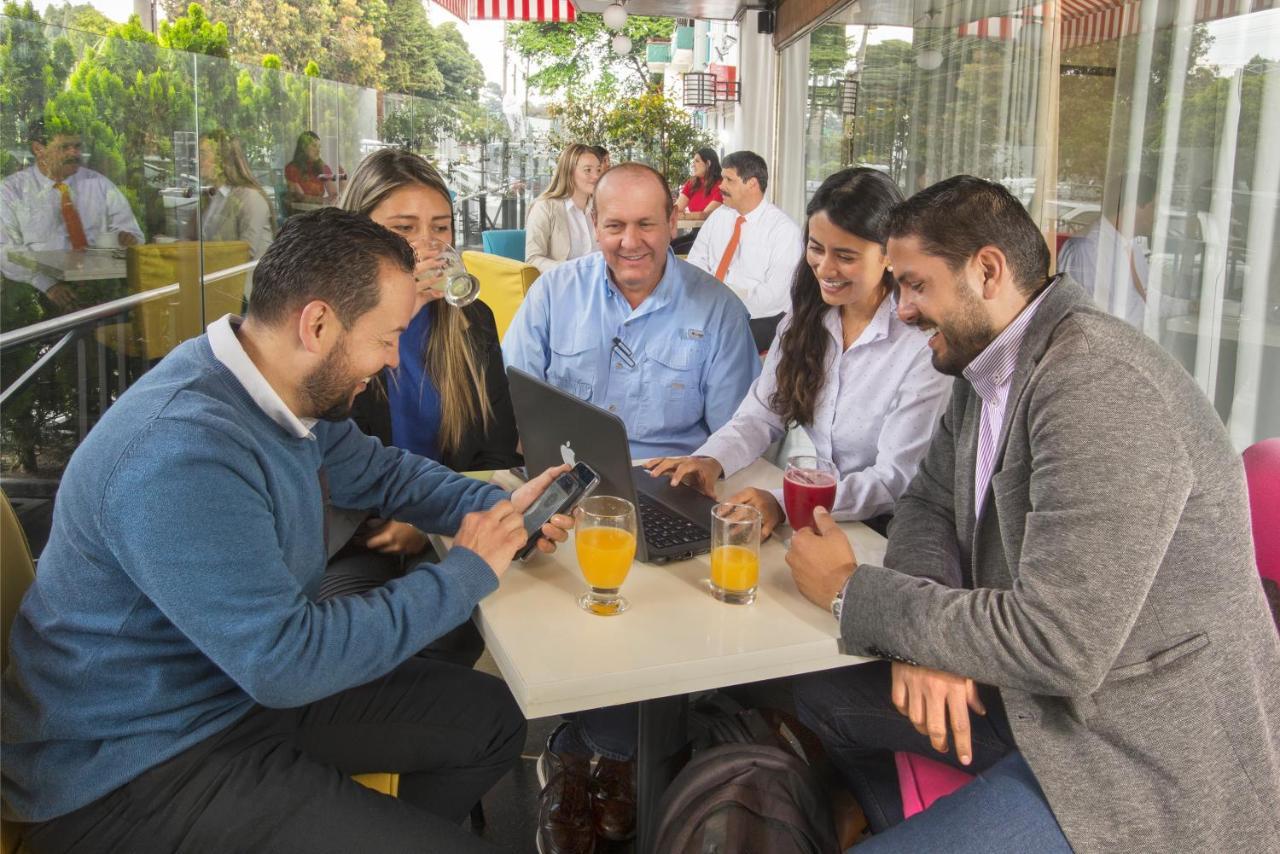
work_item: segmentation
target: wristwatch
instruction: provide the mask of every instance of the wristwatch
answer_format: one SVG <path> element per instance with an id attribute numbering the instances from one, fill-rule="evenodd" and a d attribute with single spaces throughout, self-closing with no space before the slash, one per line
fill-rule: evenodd
<path id="1" fill-rule="evenodd" d="M 833 598 L 830 604 L 830 612 L 838 624 L 841 623 L 843 603 L 848 584 L 847 579 Z"/>

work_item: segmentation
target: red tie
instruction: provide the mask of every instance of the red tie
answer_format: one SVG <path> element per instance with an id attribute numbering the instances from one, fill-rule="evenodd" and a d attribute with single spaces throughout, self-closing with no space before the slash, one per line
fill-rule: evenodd
<path id="1" fill-rule="evenodd" d="M 64 182 L 58 182 L 53 185 L 61 195 L 61 212 L 73 250 L 83 250 L 87 248 L 88 243 L 82 222 L 70 194 L 69 188 Z"/>
<path id="2" fill-rule="evenodd" d="M 715 278 L 723 282 L 739 243 L 742 227 L 746 220 L 745 215 L 737 217 L 732 235 L 726 247 L 715 273 Z"/>

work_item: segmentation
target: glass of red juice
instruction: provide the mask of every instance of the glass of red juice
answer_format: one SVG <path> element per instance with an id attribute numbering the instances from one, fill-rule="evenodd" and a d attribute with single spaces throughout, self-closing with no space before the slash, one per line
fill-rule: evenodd
<path id="1" fill-rule="evenodd" d="M 813 456 L 795 456 L 788 459 L 783 481 L 784 506 L 789 523 L 794 531 L 813 526 L 813 512 L 818 506 L 830 510 L 834 504 L 837 481 L 837 470 L 831 461 Z"/>

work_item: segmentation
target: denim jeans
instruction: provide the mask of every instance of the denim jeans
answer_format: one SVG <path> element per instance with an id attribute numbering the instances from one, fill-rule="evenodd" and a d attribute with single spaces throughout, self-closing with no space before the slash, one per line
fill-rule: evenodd
<path id="1" fill-rule="evenodd" d="M 834 766 L 864 810 L 878 845 L 898 845 L 890 840 L 906 837 L 901 850 L 991 851 L 1021 851 L 1037 849 L 1037 854 L 1069 849 L 1028 766 L 1017 751 L 998 693 L 984 685 L 979 691 L 988 715 L 970 715 L 973 758 L 969 766 L 961 765 L 953 749 L 941 755 L 891 703 L 891 665 L 887 662 L 877 662 L 799 677 L 794 685 L 798 718 L 820 737 Z M 905 823 L 893 752 L 913 752 L 979 776 L 978 780 Z M 1015 825 L 1038 840 L 1033 847 L 1022 836 L 1013 844 Z M 977 834 L 984 821 L 991 822 L 991 839 Z M 967 814 L 963 810 L 992 810 L 990 815 Z"/>
<path id="2" fill-rule="evenodd" d="M 1031 770 L 1019 752 L 1013 750 L 970 783 L 948 796 L 941 798 L 926 810 L 857 846 L 857 854 L 885 854 L 889 852 L 948 852 L 952 854 L 1017 854 L 1032 852 L 1040 854 L 1069 854 L 1072 850 L 1056 820 Z"/>

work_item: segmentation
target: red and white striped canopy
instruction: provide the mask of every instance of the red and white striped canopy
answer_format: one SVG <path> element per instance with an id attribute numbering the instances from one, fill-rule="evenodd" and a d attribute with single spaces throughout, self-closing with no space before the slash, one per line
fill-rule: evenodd
<path id="1" fill-rule="evenodd" d="M 1063 49 L 1113 40 L 1138 33 L 1140 0 L 1060 0 L 1059 5 L 1062 21 Z M 1022 27 L 1030 23 L 1039 23 L 1043 20 L 1044 6 L 1037 3 L 1006 15 L 989 17 L 961 24 L 956 30 L 959 36 L 1004 40 L 1015 39 Z M 1248 9 L 1242 9 L 1239 0 L 1196 0 L 1195 22 L 1212 21 L 1244 13 L 1273 8 L 1280 4 L 1280 0 L 1249 0 Z"/>
<path id="2" fill-rule="evenodd" d="M 571 0 L 468 0 L 468 10 L 472 19 L 489 20 L 560 22 L 571 22 L 576 20 L 576 9 Z"/>

